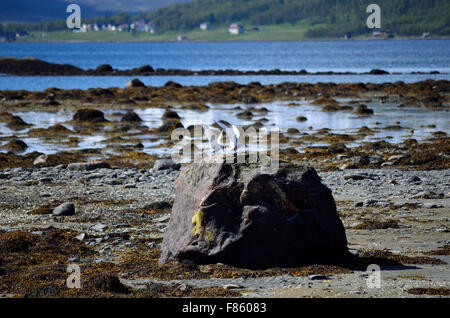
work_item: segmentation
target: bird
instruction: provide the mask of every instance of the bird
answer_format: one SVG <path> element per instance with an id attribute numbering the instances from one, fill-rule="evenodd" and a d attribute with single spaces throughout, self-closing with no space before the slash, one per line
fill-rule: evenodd
<path id="1" fill-rule="evenodd" d="M 230 137 L 229 135 L 230 145 L 229 149 L 233 150 L 234 152 L 238 152 L 237 151 L 240 146 L 244 146 L 243 144 L 239 142 L 239 140 L 241 136 L 241 132 L 237 126 L 233 125 L 231 126 L 232 130 L 230 131 L 231 135 Z M 229 130 L 230 129 L 223 124 L 219 122 L 214 122 L 222 129 L 222 133 Z"/>
<path id="2" fill-rule="evenodd" d="M 223 137 L 223 131 L 220 131 L 220 133 L 219 133 L 219 129 L 213 127 L 207 126 L 203 126 L 205 134 L 213 151 L 216 152 L 220 151 L 223 147 L 222 148 L 223 145 L 221 141 Z"/>

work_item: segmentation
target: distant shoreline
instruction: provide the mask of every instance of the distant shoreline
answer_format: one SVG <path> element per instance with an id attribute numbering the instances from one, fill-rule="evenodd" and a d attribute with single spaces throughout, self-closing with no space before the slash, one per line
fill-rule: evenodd
<path id="1" fill-rule="evenodd" d="M 347 39 L 340 37 L 334 37 L 312 38 L 305 37 L 306 28 L 298 27 L 276 27 L 270 26 L 258 31 L 251 31 L 238 35 L 231 35 L 226 28 L 213 29 L 209 31 L 192 30 L 184 32 L 173 31 L 161 33 L 150 34 L 146 32 L 139 32 L 135 33 L 127 32 L 120 32 L 98 31 L 81 32 L 61 31 L 43 32 L 33 31 L 27 36 L 19 38 L 12 42 L 22 43 L 26 42 L 51 43 L 141 43 L 146 42 L 153 43 L 207 43 L 236 42 L 313 42 L 344 41 L 379 41 L 426 40 L 445 40 L 450 39 L 450 35 L 446 36 L 434 35 L 424 38 L 420 35 L 414 36 L 398 36 L 391 38 L 384 36 L 374 38 L 371 34 L 360 35 Z"/>
<path id="2" fill-rule="evenodd" d="M 329 71 L 313 72 L 309 72 L 305 70 L 285 70 L 275 69 L 242 71 L 237 69 L 211 69 L 199 70 L 154 68 L 149 65 L 145 65 L 135 68 L 122 70 L 113 68 L 110 64 L 101 64 L 95 69 L 83 69 L 70 64 L 56 64 L 33 58 L 4 58 L 0 57 L 0 74 L 6 74 L 20 76 L 255 76 L 259 75 L 263 76 L 268 75 L 293 76 L 300 75 L 367 75 L 413 75 L 418 74 L 429 75 L 446 74 L 438 71 L 420 72 L 395 72 L 391 73 L 387 71 L 379 69 L 373 69 L 368 72 L 353 72 L 349 71 L 343 72 Z"/>
<path id="3" fill-rule="evenodd" d="M 445 37 L 434 37 L 430 38 L 412 37 L 414 38 L 406 37 L 389 39 L 385 38 L 380 39 L 366 38 L 345 39 L 339 38 L 317 38 L 311 39 L 289 40 L 248 40 L 244 39 L 240 40 L 191 40 L 185 40 L 181 41 L 173 40 L 133 40 L 135 41 L 127 40 L 48 40 L 44 41 L 36 40 L 20 40 L 8 42 L 0 42 L 3 43 L 71 43 L 75 44 L 80 43 L 237 43 L 268 42 L 275 42 L 273 43 L 282 42 L 353 42 L 376 41 L 419 41 L 442 40 L 450 40 L 450 35 Z"/>

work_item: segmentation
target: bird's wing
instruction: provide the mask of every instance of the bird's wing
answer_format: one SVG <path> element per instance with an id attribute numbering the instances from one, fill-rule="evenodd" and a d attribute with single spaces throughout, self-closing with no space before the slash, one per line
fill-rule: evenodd
<path id="1" fill-rule="evenodd" d="M 223 124 L 219 122 L 215 121 L 216 124 L 224 131 L 228 130 L 227 129 L 227 127 Z"/>
<path id="2" fill-rule="evenodd" d="M 232 124 L 232 129 L 237 139 L 239 139 L 241 135 L 241 132 L 239 128 L 233 125 Z"/>

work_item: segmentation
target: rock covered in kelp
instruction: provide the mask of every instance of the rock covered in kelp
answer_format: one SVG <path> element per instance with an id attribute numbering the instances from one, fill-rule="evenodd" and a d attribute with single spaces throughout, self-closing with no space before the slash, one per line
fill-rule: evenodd
<path id="1" fill-rule="evenodd" d="M 102 111 L 91 109 L 80 109 L 75 113 L 73 117 L 73 121 L 80 123 L 91 122 L 95 123 L 100 122 L 106 122 L 106 119 L 104 118 L 104 114 Z"/>
<path id="2" fill-rule="evenodd" d="M 145 84 L 141 81 L 140 80 L 135 78 L 136 79 L 133 79 L 128 82 L 127 83 L 125 87 L 127 88 L 136 87 L 145 87 Z"/>
<path id="3" fill-rule="evenodd" d="M 130 111 L 123 115 L 122 119 L 121 117 L 121 122 L 136 123 L 142 122 L 142 119 L 138 116 L 140 115 L 136 114 L 134 111 Z"/>

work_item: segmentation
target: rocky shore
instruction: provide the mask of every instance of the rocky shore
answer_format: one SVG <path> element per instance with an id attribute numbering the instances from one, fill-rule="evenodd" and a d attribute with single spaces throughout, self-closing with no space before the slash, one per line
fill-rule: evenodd
<path id="1" fill-rule="evenodd" d="M 183 166 L 166 159 L 167 155 L 159 152 L 174 146 L 169 135 L 174 128 L 183 127 L 183 114 L 190 112 L 199 117 L 216 108 L 230 114 L 234 120 L 245 120 L 245 127 L 268 127 L 266 118 L 274 110 L 260 104 L 277 101 L 299 113 L 296 123 L 308 123 L 309 119 L 300 112 L 307 104 L 321 113 L 353 114 L 349 120 L 374 117 L 387 103 L 400 110 L 415 109 L 424 114 L 437 111 L 440 117 L 448 114 L 450 98 L 448 81 L 428 81 L 410 84 L 400 82 L 380 84 L 286 83 L 275 85 L 248 84 L 242 85 L 232 82 L 213 83 L 207 86 L 183 86 L 170 81 L 163 87 L 149 87 L 135 81 L 126 88 L 75 90 L 48 89 L 44 91 L 0 91 L 0 149 L 0 295 L 4 297 L 309 297 L 450 297 L 449 265 L 450 143 L 447 130 L 440 130 L 434 125 L 408 127 L 400 121 L 394 125 L 374 122 L 345 133 L 324 128 L 301 131 L 293 125 L 280 132 L 280 157 L 284 161 L 315 167 L 323 184 L 332 190 L 338 213 L 345 228 L 350 250 L 355 256 L 350 262 L 337 264 L 316 264 L 292 268 L 246 269 L 220 264 L 192 265 L 175 262 L 159 263 L 162 239 L 171 217 L 175 182 Z M 69 264 L 80 264 L 82 289 L 70 289 L 65 286 Z M 371 264 L 381 265 L 381 288 L 368 288 L 366 268 Z M 385 138 L 371 140 L 366 138 L 385 131 L 403 133 L 407 136 L 397 143 Z M 42 127 L 38 115 L 62 112 L 64 119 Z M 101 136 L 98 147 L 82 146 L 85 139 Z M 50 144 L 58 150 L 49 153 L 35 150 L 37 146 Z M 147 110 L 156 116 L 146 120 L 137 114 L 137 110 Z M 413 131 L 424 131 L 425 137 L 417 137 Z"/>
<path id="2" fill-rule="evenodd" d="M 449 248 L 450 170 L 432 171 L 407 171 L 387 169 L 340 171 L 319 173 L 323 183 L 330 187 L 336 199 L 339 214 L 345 226 L 350 250 L 359 256 L 358 263 L 337 265 L 315 265 L 284 269 L 248 270 L 222 265 L 183 265 L 175 262 L 158 264 L 162 239 L 168 224 L 173 200 L 173 183 L 180 172 L 171 168 L 163 170 L 147 169 L 97 169 L 89 171 L 70 170 L 63 166 L 59 167 L 27 169 L 22 168 L 4 169 L 1 176 L 0 199 L 1 204 L 0 231 L 1 259 L 0 290 L 4 295 L 36 297 L 69 296 L 161 297 L 172 296 L 301 297 L 310 296 L 333 297 L 414 297 L 418 291 L 423 291 L 420 295 L 448 296 L 450 280 L 448 276 Z M 65 287 L 65 268 L 70 264 L 81 264 L 83 288 L 74 291 Z M 382 285 L 380 289 L 369 289 L 365 283 L 367 275 L 365 266 L 373 263 L 382 266 Z M 55 216 L 52 210 L 64 202 L 73 202 L 76 212 L 69 216 Z M 43 279 L 44 274 L 52 279 Z"/>
<path id="3" fill-rule="evenodd" d="M 229 75 L 227 76 L 250 75 L 386 75 L 391 74 L 384 70 L 374 69 L 368 72 L 335 72 L 331 71 L 323 72 L 309 72 L 305 70 L 291 71 L 285 71 L 277 69 L 269 70 L 248 71 L 232 70 L 228 69 L 224 70 L 196 70 L 196 71 L 180 69 L 174 69 L 154 68 L 149 65 L 145 65 L 135 68 L 124 70 L 115 69 L 110 65 L 106 64 L 100 65 L 94 69 L 89 69 L 85 70 L 68 64 L 59 64 L 51 63 L 33 58 L 26 58 L 22 59 L 12 58 L 0 58 L 0 73 L 22 76 L 171 76 L 220 76 Z M 410 74 L 441 74 L 437 71 L 429 72 L 414 72 Z M 397 72 L 395 74 L 406 74 Z"/>

